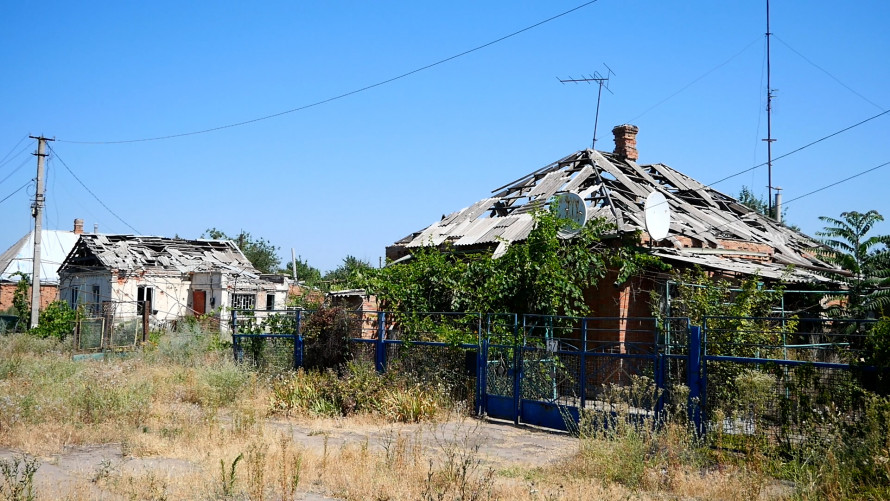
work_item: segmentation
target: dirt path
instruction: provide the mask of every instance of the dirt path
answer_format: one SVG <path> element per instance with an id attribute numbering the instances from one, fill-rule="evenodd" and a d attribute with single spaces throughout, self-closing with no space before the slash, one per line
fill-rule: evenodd
<path id="1" fill-rule="evenodd" d="M 496 469 L 544 466 L 568 456 L 577 450 L 577 440 L 565 434 L 515 426 L 511 423 L 486 421 L 472 418 L 458 417 L 445 422 L 418 424 L 366 424 L 350 419 L 339 419 L 306 421 L 278 419 L 266 421 L 267 430 L 291 436 L 295 444 L 319 454 L 327 447 L 332 450 L 345 446 L 368 446 L 371 450 L 384 451 L 400 443 L 420 446 L 425 454 L 435 457 L 455 448 L 474 451 L 483 462 Z M 121 444 L 98 444 L 83 446 L 69 447 L 59 453 L 46 457 L 37 457 L 39 468 L 34 477 L 34 484 L 42 499 L 56 498 L 52 494 L 68 495 L 74 498 L 110 500 L 122 499 L 102 487 L 102 480 L 112 475 L 125 476 L 152 476 L 162 482 L 185 476 L 218 475 L 216 471 L 206 472 L 199 463 L 176 458 L 154 457 L 134 457 L 124 454 Z M 333 499 L 314 492 L 301 492 L 296 499 L 322 501 Z M 0 460 L 22 457 L 18 451 L 0 448 Z"/>

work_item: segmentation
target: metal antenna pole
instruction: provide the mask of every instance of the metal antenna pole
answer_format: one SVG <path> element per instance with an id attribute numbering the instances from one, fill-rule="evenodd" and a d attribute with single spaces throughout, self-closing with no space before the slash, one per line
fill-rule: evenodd
<path id="1" fill-rule="evenodd" d="M 38 140 L 38 151 L 34 154 L 37 158 L 37 167 L 36 190 L 34 201 L 31 207 L 34 220 L 32 286 L 30 320 L 30 328 L 38 326 L 40 304 L 41 300 L 40 281 L 42 217 L 43 208 L 45 204 L 44 189 L 44 170 L 46 141 L 54 141 L 42 136 L 28 136 Z"/>
<path id="2" fill-rule="evenodd" d="M 771 134 L 771 103 L 773 95 L 773 91 L 771 84 L 770 43 L 771 38 L 770 25 L 770 17 L 769 0 L 766 0 L 766 17 L 767 29 L 766 33 L 767 51 L 767 101 L 767 116 L 768 138 L 766 139 L 768 151 L 768 160 L 767 164 L 768 168 L 768 216 L 775 218 L 772 195 L 772 166 L 771 145 L 775 140 Z"/>
<path id="3" fill-rule="evenodd" d="M 604 78 L 600 73 L 595 71 L 592 77 L 589 75 L 578 79 L 570 77 L 567 79 L 557 79 L 562 83 L 588 83 L 595 82 L 599 85 L 598 92 L 594 128 L 592 145 L 592 149 L 595 149 L 595 145 L 597 138 L 598 121 L 601 99 L 601 93 L 603 88 L 612 93 L 609 87 L 609 77 L 615 73 L 608 66 L 604 64 L 607 69 L 607 74 Z"/>

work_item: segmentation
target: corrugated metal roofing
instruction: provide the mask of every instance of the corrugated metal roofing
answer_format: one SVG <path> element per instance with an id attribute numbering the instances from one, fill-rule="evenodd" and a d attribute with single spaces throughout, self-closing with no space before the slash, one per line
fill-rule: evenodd
<path id="1" fill-rule="evenodd" d="M 579 194 L 587 203 L 589 217 L 603 218 L 616 224 L 619 231 L 641 231 L 645 234 L 645 200 L 653 192 L 662 192 L 671 208 L 671 222 L 668 236 L 656 248 L 684 248 L 692 238 L 695 246 L 718 249 L 733 241 L 747 242 L 771 247 L 775 267 L 784 268 L 788 262 L 800 265 L 796 277 L 823 280 L 819 274 L 804 268 L 833 268 L 816 257 L 817 240 L 782 225 L 746 207 L 733 198 L 715 190 L 663 164 L 640 165 L 612 154 L 586 149 L 575 153 L 495 190 L 496 194 L 444 218 L 419 233 L 398 241 L 394 247 L 413 248 L 450 242 L 459 246 L 510 242 L 526 239 L 533 226 L 532 212 L 547 205 L 554 195 L 567 192 Z M 780 278 L 781 273 L 758 262 L 712 254 L 683 257 L 702 265 L 745 273 L 762 270 L 765 277 Z"/>
<path id="2" fill-rule="evenodd" d="M 58 269 L 77 241 L 79 235 L 70 231 L 54 230 L 41 230 L 41 256 L 40 279 L 41 283 L 58 284 L 59 280 Z M 33 272 L 34 233 L 32 231 L 23 237 L 0 256 L 0 280 L 18 281 L 18 277 L 12 275 L 17 272 L 21 272 L 30 276 Z"/>

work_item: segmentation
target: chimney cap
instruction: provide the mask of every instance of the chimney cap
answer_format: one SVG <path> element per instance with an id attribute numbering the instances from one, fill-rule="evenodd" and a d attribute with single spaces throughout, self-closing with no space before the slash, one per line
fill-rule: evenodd
<path id="1" fill-rule="evenodd" d="M 82 234 L 83 230 L 84 220 L 80 218 L 74 219 L 73 233 L 78 234 Z"/>

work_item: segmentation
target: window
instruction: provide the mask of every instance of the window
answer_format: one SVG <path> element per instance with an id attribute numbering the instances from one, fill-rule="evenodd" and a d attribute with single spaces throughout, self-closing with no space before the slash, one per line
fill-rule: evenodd
<path id="1" fill-rule="evenodd" d="M 238 310 L 251 310 L 255 309 L 256 303 L 256 295 L 252 294 L 232 294 L 232 308 Z"/>
<path id="2" fill-rule="evenodd" d="M 72 286 L 71 290 L 71 294 L 70 305 L 72 309 L 76 309 L 78 305 L 80 286 Z"/>
<path id="3" fill-rule="evenodd" d="M 138 286 L 137 291 L 137 314 L 141 316 L 144 314 L 146 302 L 152 303 L 153 299 L 153 288 L 145 286 Z"/>
<path id="4" fill-rule="evenodd" d="M 275 295 L 273 294 L 267 294 L 266 297 L 266 310 L 274 310 Z"/>
<path id="5" fill-rule="evenodd" d="M 92 285 L 93 303 L 93 315 L 97 316 L 101 314 L 101 306 L 100 289 L 100 285 Z"/>

